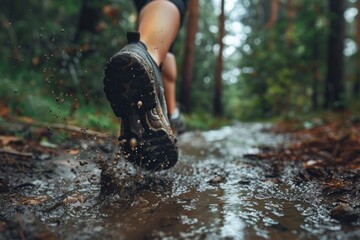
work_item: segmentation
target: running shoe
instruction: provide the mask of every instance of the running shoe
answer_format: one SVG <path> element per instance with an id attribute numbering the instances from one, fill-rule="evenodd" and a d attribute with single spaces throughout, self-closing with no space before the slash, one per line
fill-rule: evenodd
<path id="1" fill-rule="evenodd" d="M 158 66 L 148 52 L 145 44 L 140 41 L 140 33 L 136 32 L 128 32 L 127 36 L 128 44 L 110 59 L 107 63 L 105 68 L 104 85 L 104 91 L 115 115 L 121 118 L 121 125 L 119 141 L 122 153 L 127 160 L 137 165 L 146 170 L 157 171 L 167 169 L 173 167 L 178 160 L 178 150 L 175 137 L 169 123 L 167 115 L 166 106 L 160 71 Z"/>

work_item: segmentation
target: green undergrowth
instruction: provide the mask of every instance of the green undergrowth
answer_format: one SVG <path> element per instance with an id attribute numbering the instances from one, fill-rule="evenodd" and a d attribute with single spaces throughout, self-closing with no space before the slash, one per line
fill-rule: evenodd
<path id="1" fill-rule="evenodd" d="M 195 113 L 188 114 L 184 114 L 184 117 L 186 125 L 188 130 L 203 130 L 201 131 L 218 128 L 231 124 L 231 120 L 224 118 L 215 117 L 209 113 L 205 112 L 193 112 Z"/>
<path id="2" fill-rule="evenodd" d="M 5 115 L 0 115 L 4 119 L 20 119 L 27 118 L 26 122 L 47 123 L 58 123 L 74 125 L 82 128 L 111 133 L 117 133 L 119 129 L 119 121 L 114 115 L 108 103 L 103 95 L 90 95 L 86 96 L 76 88 L 70 92 L 56 84 L 67 80 L 61 76 L 50 77 L 38 69 L 30 69 L 26 66 L 18 65 L 12 65 L 5 61 L 1 61 L 0 64 L 0 113 Z M 347 110 L 339 112 L 323 111 L 311 112 L 304 114 L 285 114 L 275 117 L 264 119 L 245 119 L 249 122 L 255 121 L 260 122 L 266 121 L 281 124 L 285 122 L 291 122 L 293 130 L 299 129 L 316 127 L 334 119 L 343 117 L 355 122 L 360 122 L 360 101 L 354 101 L 351 105 L 347 106 Z M 199 130 L 203 131 L 222 127 L 231 124 L 233 119 L 229 118 L 218 118 L 206 111 L 196 111 L 189 114 L 183 114 L 188 130 Z M 98 85 L 93 89 L 101 91 L 101 80 Z"/>
<path id="3" fill-rule="evenodd" d="M 0 94 L 0 104 L 8 110 L 5 116 L 0 116 L 11 121 L 12 119 L 23 120 L 27 123 L 31 122 L 38 123 L 57 123 L 73 125 L 82 128 L 111 133 L 118 132 L 119 126 L 119 121 L 114 115 L 108 103 L 103 95 L 95 96 L 91 95 L 85 96 L 79 89 L 75 88 L 71 91 L 66 90 L 61 83 L 68 81 L 60 75 L 49 76 L 39 69 L 29 68 L 20 64 L 12 66 L 8 61 L 2 61 L 0 65 L 0 79 L 1 83 Z M 188 130 L 205 130 L 218 128 L 230 124 L 230 120 L 226 118 L 215 118 L 211 113 L 199 111 L 184 115 L 184 117 Z M 96 88 L 101 89 L 100 83 Z"/>

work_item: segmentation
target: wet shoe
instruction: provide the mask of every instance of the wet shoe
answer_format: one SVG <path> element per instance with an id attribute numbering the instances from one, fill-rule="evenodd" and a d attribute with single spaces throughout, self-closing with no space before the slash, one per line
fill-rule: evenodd
<path id="1" fill-rule="evenodd" d="M 170 125 L 172 129 L 175 134 L 175 135 L 179 135 L 185 132 L 186 128 L 186 126 L 184 120 L 180 111 L 178 107 L 177 107 L 174 113 L 168 116 L 170 123 Z"/>
<path id="2" fill-rule="evenodd" d="M 140 34 L 136 32 L 129 32 L 127 36 L 128 38 L 128 44 L 108 61 L 105 68 L 104 87 L 104 91 L 109 102 L 116 116 L 121 117 L 121 131 L 119 139 L 120 144 L 124 157 L 131 162 L 147 170 L 151 170 L 156 171 L 170 168 L 175 165 L 178 159 L 178 151 L 175 138 L 171 129 L 167 116 L 165 99 L 163 93 L 163 89 L 160 71 L 157 65 L 149 54 L 145 45 L 140 40 Z"/>

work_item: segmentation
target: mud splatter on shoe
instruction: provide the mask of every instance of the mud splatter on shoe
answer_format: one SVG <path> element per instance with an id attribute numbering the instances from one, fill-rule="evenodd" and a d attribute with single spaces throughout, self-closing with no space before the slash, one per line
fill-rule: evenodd
<path id="1" fill-rule="evenodd" d="M 175 165 L 178 159 L 178 151 L 175 137 L 172 131 L 167 117 L 166 106 L 160 72 L 158 67 L 155 62 L 149 54 L 145 45 L 140 40 L 140 34 L 137 32 L 129 32 L 127 36 L 128 38 L 128 44 L 108 61 L 105 68 L 104 87 L 104 91 L 109 102 L 116 116 L 121 117 L 121 130 L 119 141 L 124 157 L 129 161 L 147 170 L 157 171 L 170 168 Z"/>

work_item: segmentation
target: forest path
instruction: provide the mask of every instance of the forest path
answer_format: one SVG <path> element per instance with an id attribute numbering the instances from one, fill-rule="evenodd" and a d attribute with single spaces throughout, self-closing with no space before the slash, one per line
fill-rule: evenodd
<path id="1" fill-rule="evenodd" d="M 28 237 L 41 236 L 45 239 L 52 237 L 60 239 L 180 239 L 216 239 L 220 238 L 239 239 L 344 239 L 360 237 L 359 224 L 343 225 L 330 217 L 330 212 L 334 207 L 333 200 L 322 196 L 320 184 L 316 181 L 304 184 L 296 181 L 296 176 L 303 166 L 301 163 L 264 160 L 249 158 L 255 153 L 259 152 L 259 146 L 274 146 L 287 140 L 286 136 L 275 136 L 265 130 L 270 125 L 254 123 L 238 123 L 231 126 L 205 132 L 189 132 L 179 136 L 180 162 L 172 169 L 158 173 L 145 173 L 134 168 L 120 159 L 116 165 L 111 163 L 117 158 L 117 148 L 112 139 L 83 139 L 74 145 L 68 144 L 74 150 L 69 150 L 50 160 L 16 160 L 9 164 L 1 166 L 0 231 L 0 238 L 21 238 L 21 234 Z M 99 168 L 99 158 L 103 165 L 103 173 Z"/>

